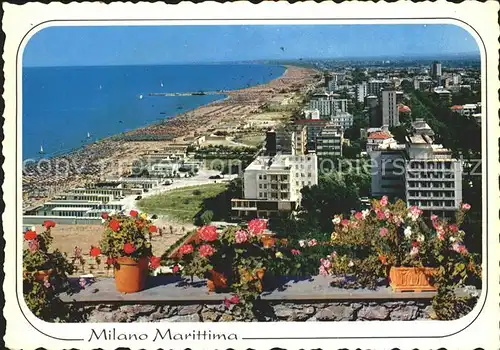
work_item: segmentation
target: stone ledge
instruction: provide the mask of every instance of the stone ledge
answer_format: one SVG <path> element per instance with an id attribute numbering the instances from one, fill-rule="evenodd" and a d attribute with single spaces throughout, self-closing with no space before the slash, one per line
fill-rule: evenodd
<path id="1" fill-rule="evenodd" d="M 188 304 L 196 302 L 207 304 L 217 304 L 230 294 L 220 293 L 209 293 L 206 285 L 206 281 L 194 278 L 193 282 L 177 276 L 151 276 L 148 280 L 148 285 L 146 289 L 138 293 L 126 294 L 119 293 L 115 288 L 114 278 L 97 278 L 83 289 L 72 295 L 62 294 L 61 299 L 67 303 L 92 304 L 173 304 Z M 417 300 L 428 301 L 435 296 L 436 292 L 393 292 L 390 287 L 380 287 L 376 290 L 362 289 L 343 289 L 330 286 L 331 277 L 316 276 L 309 278 L 303 278 L 295 280 L 283 280 L 279 288 L 272 291 L 262 293 L 261 298 L 270 303 L 294 301 L 301 303 L 311 302 L 378 301 L 396 301 Z M 458 290 L 456 294 L 461 295 L 469 294 L 466 290 Z M 77 284 L 77 280 L 72 281 Z"/>

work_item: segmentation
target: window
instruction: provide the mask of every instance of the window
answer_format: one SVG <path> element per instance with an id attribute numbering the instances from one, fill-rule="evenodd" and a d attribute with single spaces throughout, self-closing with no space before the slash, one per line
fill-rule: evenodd
<path id="1" fill-rule="evenodd" d="M 262 189 L 262 184 L 259 184 L 259 188 Z"/>
<path id="2" fill-rule="evenodd" d="M 262 180 L 262 175 L 259 175 L 258 178 L 260 180 Z"/>
<path id="3" fill-rule="evenodd" d="M 310 178 L 313 176 L 311 175 L 313 174 L 309 173 L 306 175 Z"/>

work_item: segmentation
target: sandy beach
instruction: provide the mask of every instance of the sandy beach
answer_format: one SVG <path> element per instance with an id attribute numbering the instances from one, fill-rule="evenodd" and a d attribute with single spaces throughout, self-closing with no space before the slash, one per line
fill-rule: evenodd
<path id="1" fill-rule="evenodd" d="M 80 186 L 103 179 L 110 176 L 118 176 L 126 174 L 132 161 L 149 151 L 162 150 L 170 145 L 189 145 L 197 136 L 212 132 L 217 129 L 226 129 L 233 128 L 245 122 L 249 117 L 262 111 L 262 106 L 277 97 L 296 94 L 304 91 L 307 87 L 316 82 L 318 72 L 312 69 L 292 66 L 288 66 L 283 75 L 267 83 L 239 90 L 229 91 L 226 99 L 214 102 L 168 119 L 163 122 L 127 132 L 124 139 L 113 137 L 101 140 L 69 154 L 49 159 L 43 164 L 25 166 L 23 173 L 23 209 L 42 203 L 57 194 L 73 187 Z M 156 134 L 162 141 L 128 141 L 126 137 L 146 135 L 150 138 Z M 164 140 L 164 135 L 168 135 L 169 140 Z"/>

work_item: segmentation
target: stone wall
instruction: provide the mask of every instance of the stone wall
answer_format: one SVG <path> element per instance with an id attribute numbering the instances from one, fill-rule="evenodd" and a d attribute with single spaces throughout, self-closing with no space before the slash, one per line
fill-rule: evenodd
<path id="1" fill-rule="evenodd" d="M 213 304 L 199 303 L 179 305 L 153 304 L 131 304 L 127 305 L 111 304 L 83 305 L 79 307 L 87 314 L 87 322 L 217 322 L 240 321 L 337 321 L 406 320 L 428 319 L 431 311 L 430 300 L 418 301 L 406 300 L 400 301 L 340 302 L 305 303 L 295 302 L 272 303 L 264 301 L 260 304 L 262 315 L 258 319 L 246 320 L 238 313 L 238 309 L 232 306 L 228 309 L 223 303 Z"/>

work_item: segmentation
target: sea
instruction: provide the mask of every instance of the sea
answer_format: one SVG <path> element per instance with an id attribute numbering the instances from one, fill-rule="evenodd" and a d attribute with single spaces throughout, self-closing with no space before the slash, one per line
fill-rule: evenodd
<path id="1" fill-rule="evenodd" d="M 278 65 L 254 64 L 211 64 L 205 65 L 106 66 L 62 67 L 25 67 L 22 72 L 22 151 L 23 159 L 39 159 L 43 148 L 43 157 L 52 157 L 70 152 L 101 139 L 155 123 L 226 97 L 222 95 L 167 96 L 149 96 L 150 93 L 170 93 L 212 91 L 239 89 L 265 83 L 282 75 L 286 68 Z"/>

